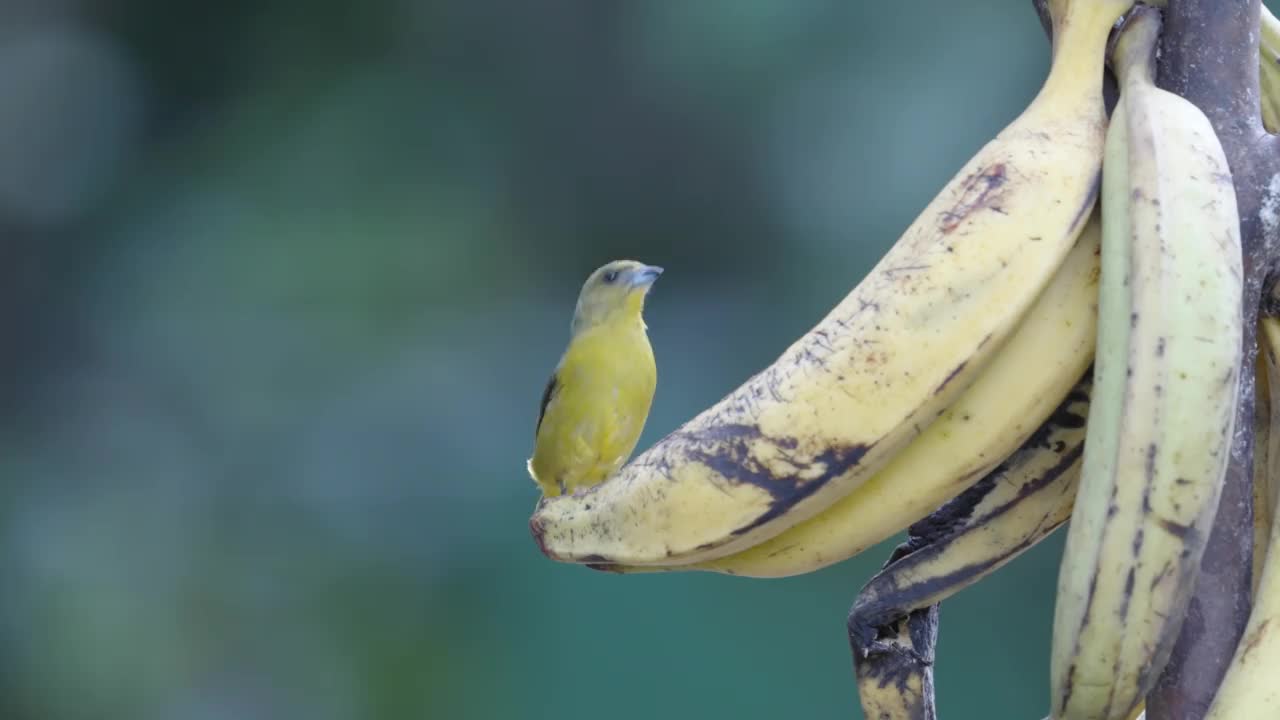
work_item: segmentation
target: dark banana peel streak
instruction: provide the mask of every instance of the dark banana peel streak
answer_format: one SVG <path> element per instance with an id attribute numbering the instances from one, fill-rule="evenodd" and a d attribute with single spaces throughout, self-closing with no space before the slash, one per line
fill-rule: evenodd
<path id="1" fill-rule="evenodd" d="M 937 631 L 937 604 L 1000 568 L 1056 530 L 1069 518 L 1079 477 L 1093 377 L 1091 368 L 1049 419 L 1024 444 L 992 473 L 909 529 L 908 540 L 896 549 L 884 568 L 863 587 L 849 615 L 849 635 L 863 710 L 867 718 L 917 719 L 934 718 L 932 683 L 933 646 Z"/>
<path id="2" fill-rule="evenodd" d="M 855 674 L 864 717 L 879 720 L 936 720 L 934 692 L 934 666 L 939 620 L 939 604 L 935 604 L 906 613 L 904 617 L 879 629 L 876 653 L 863 658 L 855 654 Z"/>

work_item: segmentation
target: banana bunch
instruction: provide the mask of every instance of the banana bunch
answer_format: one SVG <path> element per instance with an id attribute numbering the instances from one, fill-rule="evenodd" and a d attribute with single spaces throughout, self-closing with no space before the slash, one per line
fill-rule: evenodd
<path id="1" fill-rule="evenodd" d="M 772 540 L 791 547 L 785 533 L 830 511 L 834 513 L 800 529 L 802 549 L 744 572 L 772 576 L 804 572 L 845 558 L 899 531 L 989 472 L 1042 423 L 1074 384 L 1092 356 L 1095 277 L 1086 230 L 1098 196 L 1106 119 L 1100 90 L 1109 31 L 1133 0 L 1061 0 L 1050 7 L 1058 30 L 1048 77 L 1030 105 L 962 168 L 872 270 L 832 312 L 765 369 L 594 487 L 541 500 L 529 523 L 542 552 L 556 560 L 605 566 L 685 566 L 716 561 Z M 891 518 L 866 523 L 868 501 L 839 502 L 864 487 L 872 497 L 888 495 L 905 506 Z M 1021 360 L 997 362 L 1009 350 L 1021 354 Z"/>
<path id="2" fill-rule="evenodd" d="M 1107 134 L 1102 197 L 1103 232 L 1094 400 L 1090 406 L 1082 472 L 1060 572 L 1054 629 L 1051 678 L 1055 717 L 1123 720 L 1142 701 L 1166 660 L 1185 616 L 1229 457 L 1242 355 L 1241 301 L 1243 272 L 1236 201 L 1227 161 L 1208 119 L 1191 102 L 1154 86 L 1154 55 L 1160 27 L 1157 11 L 1132 15 L 1117 44 L 1113 62 L 1121 92 Z"/>
<path id="3" fill-rule="evenodd" d="M 770 579 L 806 573 L 846 560 L 906 530 L 907 539 L 860 592 L 847 620 L 862 708 L 869 719 L 933 718 L 933 652 L 941 601 L 994 572 L 1066 524 L 1053 629 L 1050 711 L 1052 720 L 1133 720 L 1168 658 L 1186 614 L 1226 473 L 1241 381 L 1243 267 L 1239 217 L 1230 169 L 1212 124 L 1195 105 L 1154 85 L 1160 11 L 1132 0 L 1046 0 L 1053 29 L 1052 63 L 1042 88 L 1025 110 L 961 169 L 850 294 L 769 366 L 594 487 L 540 500 L 530 520 L 531 533 L 548 558 L 618 573 L 701 571 Z M 1280 429 L 1280 319 L 1264 318 L 1259 329 L 1266 351 L 1257 366 L 1254 616 L 1213 708 L 1214 718 L 1280 718 L 1280 692 L 1262 678 L 1280 671 Z M 1262 8 L 1262 110 L 1270 129 L 1280 124 L 1280 22 Z M 1108 59 L 1121 93 L 1109 119 L 1102 102 L 1102 80 Z"/>
<path id="4" fill-rule="evenodd" d="M 878 472 L 823 513 L 753 547 L 725 557 L 684 565 L 632 566 L 592 563 L 593 568 L 623 572 L 671 570 L 701 570 L 753 577 L 782 577 L 810 572 L 852 557 L 897 533 L 989 474 L 1021 443 L 1042 437 L 1059 423 L 1072 420 L 1054 407 L 1079 379 L 1092 360 L 1096 331 L 1101 225 L 1095 211 L 1062 266 L 986 370 L 967 390 L 911 443 Z M 1038 373 L 1025 372 L 1028 367 L 1040 368 Z"/>

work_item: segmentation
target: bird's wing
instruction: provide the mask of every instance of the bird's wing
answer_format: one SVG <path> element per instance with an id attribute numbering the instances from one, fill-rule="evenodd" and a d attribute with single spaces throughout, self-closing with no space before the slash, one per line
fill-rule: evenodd
<path id="1" fill-rule="evenodd" d="M 548 406 L 558 386 L 557 374 L 553 373 L 546 386 L 542 397 L 535 429 L 535 438 L 540 428 Z"/>

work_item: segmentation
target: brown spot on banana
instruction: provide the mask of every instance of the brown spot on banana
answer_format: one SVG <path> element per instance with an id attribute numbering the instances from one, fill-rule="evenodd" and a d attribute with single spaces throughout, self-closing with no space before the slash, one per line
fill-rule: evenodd
<path id="1" fill-rule="evenodd" d="M 774 498 L 768 510 L 752 522 L 733 531 L 734 536 L 746 533 L 775 518 L 833 478 L 840 476 L 859 463 L 871 446 L 862 444 L 826 447 L 809 461 L 798 460 L 784 451 L 794 451 L 799 443 L 795 437 L 765 437 L 756 426 L 740 425 L 727 425 L 714 428 L 717 442 L 708 445 L 712 449 L 691 448 L 687 454 L 690 459 L 701 463 L 730 481 L 762 488 Z M 774 444 L 793 472 L 783 473 L 758 461 L 752 452 L 761 441 Z"/>
<path id="2" fill-rule="evenodd" d="M 685 457 L 704 465 L 732 482 L 759 487 L 778 501 L 797 500 L 803 486 L 810 483 L 821 485 L 831 478 L 839 475 L 858 462 L 871 446 L 858 444 L 843 446 L 832 444 L 806 458 L 813 451 L 798 453 L 801 443 L 797 437 L 767 435 L 756 425 L 728 423 L 704 428 L 696 434 L 678 431 L 671 436 L 673 441 L 682 441 L 686 444 Z M 771 458 L 768 463 L 762 460 L 763 455 Z"/>
<path id="3" fill-rule="evenodd" d="M 1195 528 L 1188 524 L 1178 522 L 1164 518 L 1157 517 L 1156 520 L 1158 526 L 1169 534 L 1182 540 L 1189 545 L 1198 545 L 1199 541 L 1194 537 Z"/>
<path id="4" fill-rule="evenodd" d="M 1253 651 L 1254 651 L 1266 636 L 1269 630 L 1271 619 L 1269 618 L 1262 622 L 1242 640 L 1242 644 L 1243 650 L 1241 654 L 1242 661 Z"/>
<path id="5" fill-rule="evenodd" d="M 984 208 L 1004 213 L 999 204 L 1003 194 L 1001 190 L 1008 180 L 1006 164 L 1002 162 L 981 169 L 973 174 L 964 182 L 959 198 L 953 206 L 939 215 L 939 228 L 943 234 L 950 234 L 972 213 Z"/>
<path id="6" fill-rule="evenodd" d="M 960 374 L 968 364 L 966 361 L 959 364 L 948 374 L 934 391 L 935 395 L 944 391 L 948 384 Z"/>

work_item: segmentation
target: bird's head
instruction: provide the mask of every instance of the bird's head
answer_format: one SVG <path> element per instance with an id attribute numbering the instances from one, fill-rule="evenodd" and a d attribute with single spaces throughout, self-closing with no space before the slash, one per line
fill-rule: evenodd
<path id="1" fill-rule="evenodd" d="M 573 322 L 573 329 L 575 333 L 584 328 L 617 319 L 632 317 L 639 319 L 643 309 L 644 300 L 650 288 L 663 271 L 661 267 L 652 266 L 631 260 L 619 260 L 608 263 L 594 271 L 585 282 L 579 296 Z"/>

